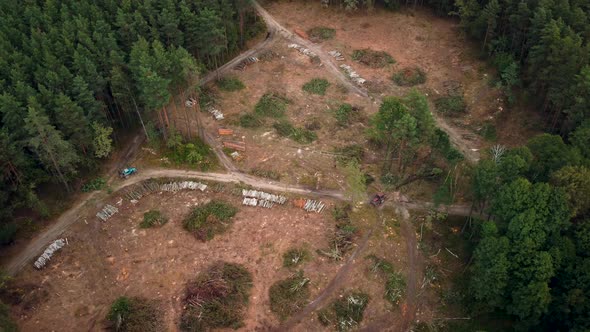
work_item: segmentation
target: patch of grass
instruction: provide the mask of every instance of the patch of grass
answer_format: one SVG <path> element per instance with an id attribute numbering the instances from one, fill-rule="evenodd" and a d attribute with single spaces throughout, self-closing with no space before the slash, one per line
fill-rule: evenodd
<path id="1" fill-rule="evenodd" d="M 150 228 L 156 226 L 161 226 L 167 223 L 168 222 L 168 218 L 162 215 L 160 211 L 158 210 L 151 210 L 149 211 L 144 213 L 143 220 L 140 224 L 140 228 Z"/>
<path id="2" fill-rule="evenodd" d="M 277 94 L 273 93 L 265 93 L 260 99 L 256 105 L 254 110 L 255 114 L 261 116 L 266 117 L 279 118 L 284 116 L 289 102 L 286 98 Z"/>
<path id="3" fill-rule="evenodd" d="M 0 331 L 7 332 L 14 332 L 18 331 L 18 329 L 17 325 L 11 317 L 10 314 L 10 307 L 7 305 L 0 301 Z"/>
<path id="4" fill-rule="evenodd" d="M 277 132 L 280 136 L 287 137 L 299 143 L 304 144 L 308 144 L 312 142 L 317 139 L 317 134 L 312 131 L 302 128 L 298 128 L 293 126 L 290 122 L 286 120 L 281 120 L 283 121 L 276 122 L 273 126 Z"/>
<path id="5" fill-rule="evenodd" d="M 334 37 L 336 32 L 334 29 L 322 26 L 318 26 L 320 27 L 315 27 L 311 29 L 307 32 L 311 40 L 315 42 L 323 40 L 327 40 L 335 38 Z"/>
<path id="6" fill-rule="evenodd" d="M 205 272 L 201 274 L 193 281 L 187 283 L 183 301 L 184 307 L 179 328 L 183 331 L 208 331 L 213 329 L 226 328 L 237 329 L 243 325 L 244 312 L 249 299 L 250 291 L 252 287 L 252 274 L 243 266 L 235 263 L 217 262 Z"/>
<path id="7" fill-rule="evenodd" d="M 192 210 L 188 217 L 184 220 L 183 225 L 186 230 L 194 234 L 200 241 L 207 241 L 212 239 L 216 235 L 225 232 L 231 224 L 231 220 L 238 210 L 227 202 L 215 200 L 204 205 L 196 207 Z"/>
<path id="8" fill-rule="evenodd" d="M 482 127 L 480 131 L 480 135 L 485 139 L 492 142 L 497 140 L 497 134 L 495 125 L 491 122 L 485 122 Z"/>
<path id="9" fill-rule="evenodd" d="M 88 192 L 102 190 L 106 185 L 106 181 L 103 177 L 99 177 L 85 183 L 82 187 L 81 190 L 83 192 Z"/>
<path id="10" fill-rule="evenodd" d="M 241 90 L 245 88 L 245 84 L 236 77 L 224 77 L 216 81 L 216 84 L 221 90 L 231 92 Z"/>
<path id="11" fill-rule="evenodd" d="M 313 78 L 313 79 L 303 85 L 302 88 L 305 91 L 311 94 L 324 95 L 325 95 L 327 89 L 330 85 L 330 84 L 326 79 L 320 78 Z"/>
<path id="12" fill-rule="evenodd" d="M 318 253 L 335 260 L 342 260 L 345 254 L 352 249 L 358 228 L 352 225 L 349 215 L 352 209 L 350 205 L 344 205 L 342 206 L 336 206 L 332 212 L 334 218 L 336 223 L 334 231 L 328 238 L 329 246 L 327 250 L 318 249 Z"/>
<path id="13" fill-rule="evenodd" d="M 371 270 L 372 272 L 381 274 L 386 280 L 385 285 L 385 293 L 384 298 L 394 305 L 398 305 L 405 291 L 406 284 L 405 280 L 401 274 L 395 271 L 394 267 L 392 263 L 384 259 L 378 257 L 374 255 L 371 255 L 367 257 L 372 260 Z"/>
<path id="14" fill-rule="evenodd" d="M 362 160 L 364 155 L 364 150 L 362 146 L 358 144 L 352 144 L 340 148 L 336 148 L 334 152 L 338 154 L 336 157 L 337 162 L 341 165 L 347 165 L 350 161 L 355 161 L 359 164 Z"/>
<path id="15" fill-rule="evenodd" d="M 426 81 L 426 73 L 421 69 L 417 67 L 409 67 L 401 69 L 392 76 L 392 79 L 397 85 L 402 86 L 413 86 L 425 83 Z"/>
<path id="16" fill-rule="evenodd" d="M 192 167 L 196 167 L 203 171 L 209 170 L 213 168 L 217 165 L 217 159 L 212 149 L 205 143 L 198 138 L 195 138 L 187 143 L 181 143 L 172 148 L 167 148 L 167 152 L 165 154 L 168 159 L 177 165 L 187 165 Z"/>
<path id="17" fill-rule="evenodd" d="M 280 180 L 281 176 L 282 175 L 278 172 L 274 170 L 263 169 L 259 168 L 255 168 L 250 171 L 250 173 L 257 176 L 266 178 L 274 180 Z"/>
<path id="18" fill-rule="evenodd" d="M 288 268 L 295 267 L 301 264 L 310 258 L 310 253 L 306 249 L 300 248 L 294 248 L 289 250 L 283 254 L 283 266 Z"/>
<path id="19" fill-rule="evenodd" d="M 310 295 L 309 284 L 310 279 L 304 276 L 303 271 L 299 271 L 299 272 L 286 279 L 277 281 L 270 287 L 269 292 L 270 303 L 271 311 L 282 321 L 301 309 L 306 305 Z"/>
<path id="20" fill-rule="evenodd" d="M 334 115 L 338 125 L 342 127 L 347 127 L 355 121 L 360 120 L 360 111 L 358 108 L 346 103 L 341 104 L 335 112 Z"/>
<path id="21" fill-rule="evenodd" d="M 332 302 L 328 307 L 318 312 L 319 321 L 325 326 L 334 326 L 339 331 L 344 331 L 349 330 L 359 325 L 363 318 L 363 314 L 370 298 L 368 294 L 356 291 L 357 292 L 350 292 Z"/>
<path id="22" fill-rule="evenodd" d="M 352 59 L 363 64 L 373 68 L 380 68 L 384 67 L 389 64 L 394 64 L 395 60 L 386 52 L 382 51 L 377 51 L 370 49 L 362 49 L 360 50 L 354 50 L 352 54 Z"/>
<path id="23" fill-rule="evenodd" d="M 111 306 L 107 319 L 110 323 L 109 330 L 114 331 L 160 331 L 164 329 L 163 324 L 162 313 L 152 301 L 137 297 L 119 297 Z"/>
<path id="24" fill-rule="evenodd" d="M 263 125 L 263 120 L 259 118 L 256 114 L 247 113 L 240 116 L 239 120 L 239 124 L 241 127 L 248 128 L 257 128 Z"/>
<path id="25" fill-rule="evenodd" d="M 441 113 L 451 115 L 455 115 L 460 113 L 464 113 L 466 110 L 466 104 L 462 95 L 450 95 L 448 96 L 440 97 L 435 100 L 435 105 L 437 110 Z"/>

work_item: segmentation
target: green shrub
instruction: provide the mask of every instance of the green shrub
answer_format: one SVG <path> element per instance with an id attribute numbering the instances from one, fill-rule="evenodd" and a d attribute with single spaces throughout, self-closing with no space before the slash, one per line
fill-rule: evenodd
<path id="1" fill-rule="evenodd" d="M 332 39 L 335 35 L 336 31 L 334 29 L 322 26 L 318 26 L 320 27 L 315 27 L 307 31 L 311 41 L 316 41 Z"/>
<path id="2" fill-rule="evenodd" d="M 252 277 L 249 271 L 241 265 L 232 263 L 218 262 L 209 268 L 207 272 L 201 274 L 193 281 L 187 283 L 184 299 L 184 307 L 179 328 L 183 331 L 208 331 L 213 329 L 226 328 L 236 329 L 242 326 L 244 313 L 252 285 Z"/>
<path id="3" fill-rule="evenodd" d="M 305 91 L 311 94 L 324 95 L 327 89 L 330 85 L 330 83 L 325 79 L 317 78 L 313 78 L 313 79 L 303 85 L 302 88 Z"/>
<path id="4" fill-rule="evenodd" d="M 268 178 L 274 180 L 280 180 L 281 176 L 279 172 L 272 170 L 263 169 L 259 168 L 255 168 L 250 171 L 251 174 L 261 177 Z"/>
<path id="5" fill-rule="evenodd" d="M 278 118 L 284 116 L 289 102 L 286 98 L 276 94 L 272 93 L 267 93 L 263 95 L 255 106 L 255 114 L 261 116 L 267 117 Z"/>
<path id="6" fill-rule="evenodd" d="M 417 67 L 407 67 L 397 72 L 392 76 L 392 80 L 399 86 L 413 86 L 425 83 L 426 81 L 426 76 L 425 72 L 421 69 Z"/>
<path id="7" fill-rule="evenodd" d="M 435 104 L 436 108 L 439 112 L 444 114 L 455 115 L 459 113 L 464 113 L 466 110 L 466 105 L 464 99 L 462 95 L 451 95 L 447 96 L 441 97 L 435 100 Z"/>
<path id="8" fill-rule="evenodd" d="M 352 54 L 352 59 L 365 65 L 369 66 L 373 68 L 380 68 L 384 67 L 389 64 L 394 64 L 395 60 L 386 52 L 382 51 L 377 51 L 369 49 L 364 49 L 360 50 L 354 50 Z"/>
<path id="9" fill-rule="evenodd" d="M 352 105 L 346 103 L 339 106 L 339 108 L 335 111 L 334 116 L 336 120 L 338 125 L 342 127 L 345 127 L 360 119 L 360 111 L 357 107 L 353 107 Z"/>
<path id="10" fill-rule="evenodd" d="M 184 220 L 183 225 L 186 230 L 194 234 L 200 241 L 207 241 L 212 239 L 216 235 L 225 232 L 231 224 L 231 218 L 237 213 L 237 209 L 228 203 L 227 202 L 214 200 L 204 205 L 196 207 L 192 210 L 188 217 Z"/>
<path id="11" fill-rule="evenodd" d="M 399 302 L 404 294 L 406 285 L 403 276 L 399 273 L 395 271 L 393 264 L 386 260 L 373 255 L 367 257 L 372 260 L 371 270 L 372 272 L 381 274 L 386 280 L 385 285 L 385 294 L 384 296 L 386 300 L 395 305 L 399 304 Z"/>
<path id="12" fill-rule="evenodd" d="M 431 146 L 436 150 L 442 154 L 448 161 L 454 164 L 464 159 L 463 155 L 451 145 L 451 143 L 448 134 L 442 130 L 438 128 L 436 128 L 431 142 Z"/>
<path id="13" fill-rule="evenodd" d="M 263 121 L 255 114 L 253 114 L 247 113 L 240 116 L 239 121 L 240 126 L 246 128 L 257 128 L 263 125 Z"/>
<path id="14" fill-rule="evenodd" d="M 286 267 L 295 267 L 301 264 L 307 260 L 308 260 L 310 255 L 308 251 L 302 248 L 295 248 L 289 250 L 283 254 L 283 266 Z"/>
<path id="15" fill-rule="evenodd" d="M 318 312 L 319 321 L 325 326 L 334 326 L 339 331 L 345 331 L 353 328 L 359 325 L 363 318 L 363 314 L 369 300 L 369 295 L 361 292 L 350 292 L 332 302 L 328 307 Z"/>
<path id="16" fill-rule="evenodd" d="M 358 164 L 362 161 L 364 154 L 364 150 L 362 146 L 357 144 L 352 144 L 339 148 L 334 149 L 336 154 L 337 154 L 336 159 L 341 165 L 346 165 L 352 161 L 356 161 Z"/>
<path id="17" fill-rule="evenodd" d="M 480 133 L 480 135 L 489 141 L 496 141 L 497 139 L 497 135 L 496 128 L 494 124 L 490 122 L 485 122 L 482 127 Z"/>
<path id="18" fill-rule="evenodd" d="M 92 180 L 84 184 L 81 189 L 82 192 L 88 192 L 101 190 L 105 187 L 106 183 L 106 179 L 100 177 Z"/>
<path id="19" fill-rule="evenodd" d="M 286 120 L 281 120 L 283 121 L 276 122 L 273 126 L 277 132 L 280 136 L 287 137 L 299 143 L 304 144 L 308 144 L 312 142 L 317 139 L 317 135 L 312 131 L 306 129 L 294 127 L 291 123 Z"/>
<path id="20" fill-rule="evenodd" d="M 15 239 L 16 235 L 18 231 L 18 227 L 17 224 L 13 223 L 3 223 L 1 224 L 0 225 L 0 245 L 7 245 L 12 243 Z"/>
<path id="21" fill-rule="evenodd" d="M 2 302 L 0 300 L 0 331 L 5 332 L 14 332 L 18 331 L 18 327 L 17 325 L 13 320 L 10 315 L 10 307 Z"/>
<path id="22" fill-rule="evenodd" d="M 194 138 L 191 142 L 184 144 L 178 144 L 175 148 L 170 150 L 167 154 L 168 159 L 176 164 L 181 165 L 198 166 L 201 170 L 206 171 L 215 166 L 217 160 L 213 151 L 209 146 L 198 138 Z"/>
<path id="23" fill-rule="evenodd" d="M 224 77 L 216 81 L 217 86 L 221 89 L 221 90 L 230 92 L 235 91 L 241 90 L 245 88 L 245 86 L 242 81 L 235 77 Z"/>
<path id="24" fill-rule="evenodd" d="M 156 226 L 161 226 L 167 223 L 169 219 L 162 215 L 160 211 L 158 210 L 151 210 L 149 211 L 144 213 L 143 221 L 140 224 L 140 228 L 148 228 Z"/>
<path id="25" fill-rule="evenodd" d="M 303 271 L 301 271 L 286 279 L 277 281 L 270 287 L 269 292 L 270 304 L 271 310 L 280 320 L 284 320 L 296 312 L 300 310 L 305 306 L 310 295 L 309 284 L 310 279 L 303 276 Z"/>
<path id="26" fill-rule="evenodd" d="M 109 330 L 116 331 L 161 331 L 164 329 L 163 324 L 163 313 L 156 307 L 155 303 L 145 299 L 136 297 L 119 297 L 112 305 L 106 319 L 110 322 Z"/>

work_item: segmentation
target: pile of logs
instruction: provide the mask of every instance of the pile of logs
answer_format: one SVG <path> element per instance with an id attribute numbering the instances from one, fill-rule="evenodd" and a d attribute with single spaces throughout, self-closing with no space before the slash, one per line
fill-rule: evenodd
<path id="1" fill-rule="evenodd" d="M 274 203 L 268 200 L 254 198 L 252 197 L 244 197 L 242 204 L 248 206 L 257 206 L 271 209 L 274 205 Z"/>
<path id="2" fill-rule="evenodd" d="M 104 206 L 103 209 L 95 215 L 103 221 L 109 220 L 108 219 L 119 211 L 117 208 L 109 204 L 108 204 Z"/>
<path id="3" fill-rule="evenodd" d="M 233 68 L 236 70 L 238 70 L 242 71 L 250 64 L 258 62 L 260 60 L 256 57 L 248 57 L 242 61 L 237 65 Z"/>
<path id="4" fill-rule="evenodd" d="M 345 60 L 343 56 L 340 51 L 332 50 L 334 51 L 329 51 L 328 54 L 335 58 L 338 61 L 343 61 Z"/>
<path id="5" fill-rule="evenodd" d="M 287 200 L 287 198 L 281 195 L 276 195 L 260 191 L 243 189 L 242 192 L 242 196 L 247 197 L 257 198 L 257 199 L 269 201 L 273 203 L 284 204 Z"/>
<path id="6" fill-rule="evenodd" d="M 324 208 L 325 208 L 325 204 L 323 202 L 319 201 L 312 200 L 308 199 L 305 204 L 303 208 L 307 211 L 310 212 L 314 212 L 321 213 Z"/>
<path id="7" fill-rule="evenodd" d="M 175 192 L 186 189 L 191 190 L 196 190 L 205 191 L 208 186 L 200 182 L 188 181 L 171 182 L 159 185 L 157 182 L 150 181 L 146 181 L 139 184 L 128 190 L 125 196 L 128 199 L 133 202 L 139 201 L 142 197 L 150 194 L 157 191 L 162 191 Z"/>
<path id="8" fill-rule="evenodd" d="M 340 66 L 352 80 L 354 82 L 358 85 L 362 85 L 361 86 L 366 82 L 366 80 L 360 77 L 357 72 L 353 70 L 351 66 L 344 64 L 340 65 Z"/>
<path id="9" fill-rule="evenodd" d="M 54 253 L 59 250 L 67 244 L 67 239 L 60 239 L 56 240 L 47 247 L 43 253 L 34 263 L 35 268 L 40 269 L 42 269 L 47 263 L 51 258 Z"/>
<path id="10" fill-rule="evenodd" d="M 314 52 L 297 44 L 289 44 L 288 47 L 291 48 L 297 49 L 299 52 L 311 58 L 315 58 L 318 56 Z"/>
<path id="11" fill-rule="evenodd" d="M 223 113 L 213 107 L 209 107 L 208 110 L 208 112 L 212 114 L 216 120 L 223 120 L 224 118 L 224 117 Z"/>

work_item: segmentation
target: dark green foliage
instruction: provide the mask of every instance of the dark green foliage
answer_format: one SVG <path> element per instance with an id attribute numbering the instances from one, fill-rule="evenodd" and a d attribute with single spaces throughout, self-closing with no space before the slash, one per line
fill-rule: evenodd
<path id="1" fill-rule="evenodd" d="M 18 331 L 18 329 L 17 325 L 13 320 L 10 315 L 10 307 L 2 302 L 0 300 L 0 331 L 7 332 L 14 332 Z"/>
<path id="2" fill-rule="evenodd" d="M 179 327 L 183 331 L 208 331 L 213 329 L 228 328 L 236 329 L 243 326 L 244 313 L 248 302 L 252 285 L 252 277 L 250 272 L 241 265 L 232 263 L 218 262 L 209 268 L 205 273 L 201 273 L 195 280 L 187 283 L 185 294 L 183 299 L 184 307 Z"/>
<path id="3" fill-rule="evenodd" d="M 271 310 L 280 320 L 284 320 L 296 312 L 302 309 L 307 303 L 310 293 L 309 285 L 310 280 L 304 276 L 303 271 L 300 271 L 286 279 L 277 281 L 270 287 L 269 292 L 270 304 Z"/>
<path id="4" fill-rule="evenodd" d="M 357 144 L 348 145 L 340 148 L 335 149 L 336 155 L 337 153 L 336 160 L 342 165 L 347 165 L 350 161 L 355 161 L 359 164 L 362 160 L 364 155 L 364 150 L 362 146 Z"/>
<path id="5" fill-rule="evenodd" d="M 489 122 L 485 122 L 482 126 L 482 127 L 480 131 L 480 135 L 489 141 L 496 141 L 497 138 L 496 127 L 493 123 Z"/>
<path id="6" fill-rule="evenodd" d="M 225 232 L 231 224 L 231 220 L 238 210 L 230 204 L 223 201 L 214 200 L 204 205 L 200 206 L 194 208 L 184 221 L 183 225 L 186 230 L 192 233 L 201 241 L 207 241 L 212 239 L 216 235 Z"/>
<path id="7" fill-rule="evenodd" d="M 240 116 L 239 121 L 240 126 L 246 128 L 256 128 L 260 127 L 263 123 L 263 122 L 256 114 L 252 114 L 248 113 Z"/>
<path id="8" fill-rule="evenodd" d="M 360 50 L 354 50 L 352 54 L 352 59 L 363 64 L 373 68 L 380 68 L 384 67 L 389 64 L 394 64 L 395 60 L 385 51 L 377 51 L 369 49 L 364 49 Z"/>
<path id="9" fill-rule="evenodd" d="M 168 150 L 167 157 L 176 164 L 182 165 L 183 164 L 199 168 L 204 171 L 211 169 L 217 164 L 217 159 L 212 149 L 206 144 L 198 138 L 194 138 L 193 140 L 187 143 L 180 143 Z"/>
<path id="10" fill-rule="evenodd" d="M 216 81 L 217 86 L 221 89 L 221 90 L 230 92 L 235 91 L 241 90 L 245 88 L 245 86 L 242 81 L 241 81 L 236 77 L 224 77 Z"/>
<path id="11" fill-rule="evenodd" d="M 463 155 L 456 149 L 452 146 L 448 134 L 442 130 L 436 127 L 433 135 L 431 139 L 431 146 L 436 150 L 442 154 L 448 161 L 454 164 L 464 159 Z"/>
<path id="12" fill-rule="evenodd" d="M 462 95 L 450 95 L 448 96 L 440 97 L 435 100 L 435 104 L 437 111 L 443 114 L 452 115 L 457 115 L 466 112 L 466 105 Z"/>
<path id="13" fill-rule="evenodd" d="M 369 300 L 368 294 L 361 292 L 352 292 L 344 294 L 341 298 L 334 301 L 326 308 L 318 312 L 318 317 L 321 323 L 326 326 L 334 326 L 339 331 L 345 331 L 354 328 L 359 325 L 363 318 L 363 314 Z"/>
<path id="14" fill-rule="evenodd" d="M 120 297 L 114 301 L 106 318 L 110 322 L 109 330 L 114 331 L 130 332 L 133 331 L 152 331 L 154 332 L 163 330 L 163 314 L 156 306 L 154 302 L 142 298 L 134 297 Z"/>
<path id="15" fill-rule="evenodd" d="M 315 42 L 323 40 L 333 39 L 336 33 L 334 29 L 322 26 L 318 26 L 320 27 L 315 27 L 311 29 L 307 32 L 311 40 Z"/>
<path id="16" fill-rule="evenodd" d="M 371 255 L 367 257 L 372 260 L 371 271 L 376 273 L 380 273 L 384 277 L 385 281 L 385 291 L 384 298 L 394 305 L 397 305 L 405 292 L 406 285 L 405 280 L 401 274 L 395 271 L 394 267 L 392 263 L 384 259 L 378 257 L 374 255 Z"/>
<path id="17" fill-rule="evenodd" d="M 313 79 L 303 85 L 302 88 L 305 91 L 311 94 L 324 95 L 327 89 L 330 85 L 330 84 L 326 79 L 318 78 L 313 78 Z"/>
<path id="18" fill-rule="evenodd" d="M 261 116 L 267 117 L 278 118 L 284 116 L 289 102 L 286 98 L 276 94 L 272 93 L 265 93 L 261 98 L 255 106 L 255 114 Z"/>
<path id="19" fill-rule="evenodd" d="M 289 250 L 283 254 L 283 266 L 286 267 L 295 267 L 301 264 L 310 258 L 310 254 L 306 249 L 300 248 L 294 248 Z"/>
<path id="20" fill-rule="evenodd" d="M 0 224 L 0 245 L 7 245 L 12 243 L 15 239 L 18 229 L 18 228 L 17 224 L 10 222 L 8 223 L 4 223 Z"/>
<path id="21" fill-rule="evenodd" d="M 425 83 L 426 81 L 426 73 L 421 69 L 417 67 L 407 67 L 397 72 L 392 76 L 392 80 L 399 86 L 413 86 Z"/>
<path id="22" fill-rule="evenodd" d="M 530 175 L 532 179 L 539 181 L 547 181 L 551 173 L 568 164 L 577 164 L 579 160 L 578 151 L 573 150 L 565 144 L 560 136 L 547 134 L 542 134 L 530 139 L 527 146 L 532 154 L 533 158 L 530 168 Z"/>
<path id="23" fill-rule="evenodd" d="M 81 189 L 82 192 L 88 192 L 100 190 L 104 189 L 106 185 L 106 180 L 103 178 L 99 177 L 92 180 L 91 180 L 83 185 Z"/>
<path id="24" fill-rule="evenodd" d="M 263 169 L 259 168 L 255 168 L 250 171 L 250 173 L 257 176 L 266 178 L 274 180 L 280 180 L 281 176 L 282 175 L 278 172 L 274 170 Z"/>
<path id="25" fill-rule="evenodd" d="M 292 125 L 288 120 L 282 120 L 272 125 L 280 136 L 287 137 L 299 143 L 304 144 L 308 144 L 312 142 L 317 139 L 317 134 L 312 131 L 302 128 L 297 128 Z"/>
<path id="26" fill-rule="evenodd" d="M 337 110 L 335 111 L 334 116 L 336 119 L 338 125 L 342 127 L 346 127 L 351 124 L 360 119 L 360 111 L 357 107 L 353 107 L 352 105 L 346 103 L 339 106 Z"/>
<path id="27" fill-rule="evenodd" d="M 162 215 L 162 213 L 158 210 L 151 210 L 143 214 L 144 215 L 143 220 L 140 224 L 141 229 L 142 228 L 150 228 L 156 226 L 161 226 L 167 223 L 168 222 L 168 218 Z"/>

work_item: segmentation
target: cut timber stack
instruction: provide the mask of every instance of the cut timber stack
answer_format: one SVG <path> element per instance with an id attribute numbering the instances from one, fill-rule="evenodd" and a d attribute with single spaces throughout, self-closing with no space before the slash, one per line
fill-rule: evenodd
<path id="1" fill-rule="evenodd" d="M 232 129 L 220 128 L 218 130 L 218 135 L 223 136 L 230 136 L 234 134 L 233 130 Z"/>
<path id="2" fill-rule="evenodd" d="M 224 141 L 223 144 L 224 147 L 233 149 L 239 151 L 246 151 L 246 146 L 245 142 L 233 141 Z"/>

